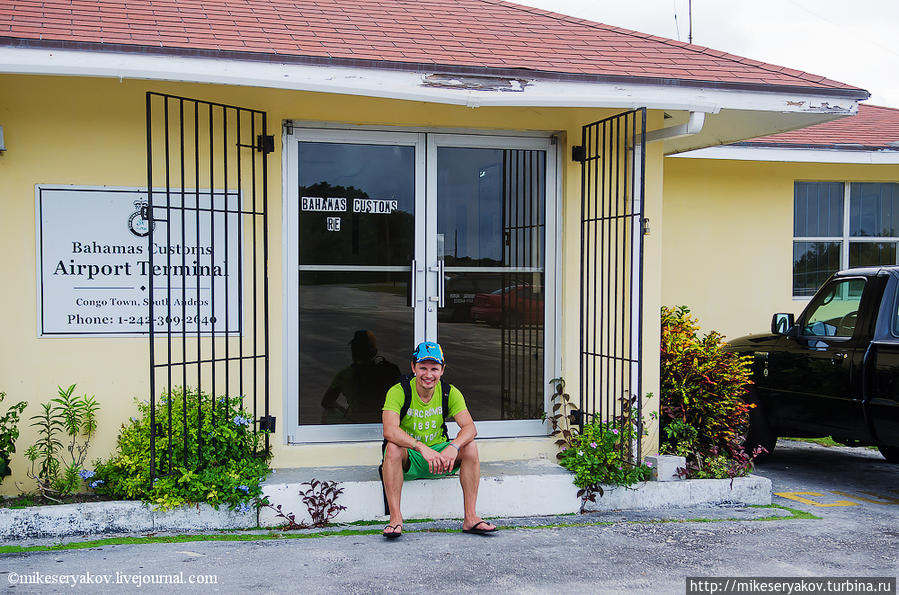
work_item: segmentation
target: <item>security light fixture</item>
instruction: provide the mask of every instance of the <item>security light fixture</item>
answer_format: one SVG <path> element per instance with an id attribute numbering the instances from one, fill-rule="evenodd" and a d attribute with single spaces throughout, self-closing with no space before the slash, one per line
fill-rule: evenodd
<path id="1" fill-rule="evenodd" d="M 4 152 L 6 149 L 4 139 L 3 128 L 4 127 L 0 126 L 0 152 Z"/>

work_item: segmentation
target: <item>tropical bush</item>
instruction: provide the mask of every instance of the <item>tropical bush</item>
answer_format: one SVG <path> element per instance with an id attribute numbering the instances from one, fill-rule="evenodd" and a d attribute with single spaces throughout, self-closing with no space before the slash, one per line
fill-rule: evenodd
<path id="1" fill-rule="evenodd" d="M 170 395 L 164 394 L 155 403 L 155 474 L 151 480 L 151 405 L 145 401 L 137 401 L 138 415 L 122 426 L 117 442 L 117 450 L 109 460 L 96 462 L 94 488 L 99 493 L 118 498 L 142 500 L 163 509 L 204 502 L 217 508 L 222 504 L 245 513 L 261 496 L 260 484 L 270 472 L 268 464 L 272 454 L 263 448 L 264 432 L 255 430 L 252 415 L 245 410 L 240 396 L 214 398 L 189 388 L 175 388 Z"/>
<path id="2" fill-rule="evenodd" d="M 751 460 L 756 453 L 746 453 L 743 446 L 748 425 L 749 406 L 743 399 L 751 382 L 750 358 L 726 351 L 723 336 L 715 330 L 701 336 L 699 323 L 685 306 L 675 308 L 662 307 L 661 316 L 661 453 L 686 456 L 687 466 L 681 473 L 688 478 L 719 478 L 746 475 L 751 468 Z"/>
<path id="3" fill-rule="evenodd" d="M 5 414 L 0 415 L 0 482 L 5 477 L 11 474 L 9 465 L 12 454 L 15 453 L 15 442 L 19 436 L 19 431 L 18 424 L 20 417 L 27 405 L 27 402 L 23 401 L 12 405 L 7 410 Z M 0 404 L 6 397 L 6 392 L 0 392 Z"/>
<path id="4" fill-rule="evenodd" d="M 85 395 L 74 396 L 76 384 L 72 384 L 67 388 L 58 387 L 58 397 L 40 405 L 40 413 L 31 417 L 32 424 L 38 431 L 38 440 L 24 452 L 31 465 L 27 475 L 35 481 L 38 492 L 43 499 L 56 501 L 81 489 L 83 482 L 90 477 L 90 472 L 84 469 L 84 463 L 93 437 L 97 429 L 97 413 L 99 406 L 94 397 Z"/>

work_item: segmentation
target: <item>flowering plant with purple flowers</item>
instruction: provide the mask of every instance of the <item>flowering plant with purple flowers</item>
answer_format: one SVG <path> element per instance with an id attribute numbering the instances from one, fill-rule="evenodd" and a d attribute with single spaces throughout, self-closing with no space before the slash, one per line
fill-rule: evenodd
<path id="1" fill-rule="evenodd" d="M 629 486 L 640 481 L 648 480 L 651 472 L 649 466 L 633 461 L 633 453 L 636 449 L 636 442 L 641 438 L 641 430 L 636 422 L 639 418 L 635 407 L 631 404 L 630 411 L 609 421 L 598 421 L 584 425 L 583 430 L 579 433 L 573 433 L 569 443 L 561 445 L 562 449 L 559 458 L 561 465 L 575 474 L 574 481 L 575 485 L 580 488 L 578 495 L 582 500 L 582 510 L 587 501 L 595 501 L 596 495 L 603 495 L 603 485 Z"/>
<path id="2" fill-rule="evenodd" d="M 118 498 L 143 500 L 164 509 L 201 502 L 245 512 L 258 505 L 262 499 L 261 481 L 271 472 L 268 465 L 271 455 L 264 447 L 265 432 L 257 428 L 253 415 L 243 407 L 243 397 L 238 395 L 213 398 L 208 394 L 189 389 L 176 388 L 155 401 L 155 476 L 151 481 L 150 428 L 152 408 L 148 402 L 137 402 L 139 415 L 121 427 L 116 453 L 108 460 L 95 463 L 96 480 L 90 485 L 99 493 Z"/>

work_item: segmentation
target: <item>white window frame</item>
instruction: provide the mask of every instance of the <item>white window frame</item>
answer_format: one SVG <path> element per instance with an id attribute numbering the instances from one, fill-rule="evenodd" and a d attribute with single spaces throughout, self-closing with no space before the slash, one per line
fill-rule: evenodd
<path id="1" fill-rule="evenodd" d="M 792 236 L 793 245 L 797 242 L 811 242 L 815 243 L 840 242 L 840 261 L 839 270 L 849 269 L 849 251 L 850 243 L 893 243 L 897 244 L 896 255 L 897 261 L 891 264 L 899 264 L 899 236 L 850 236 L 851 188 L 853 184 L 865 183 L 884 184 L 890 184 L 896 182 L 858 180 L 854 181 L 844 180 L 794 180 L 794 213 L 795 211 L 795 183 L 813 183 L 818 182 L 843 184 L 843 213 L 842 236 Z M 798 296 L 793 293 L 792 297 L 794 301 L 809 302 L 815 295 Z M 791 295 L 793 291 L 792 284 L 792 269 L 791 272 Z"/>

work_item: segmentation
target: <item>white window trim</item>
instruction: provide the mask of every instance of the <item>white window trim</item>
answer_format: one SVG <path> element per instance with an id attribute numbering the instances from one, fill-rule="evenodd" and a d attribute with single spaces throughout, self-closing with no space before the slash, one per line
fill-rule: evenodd
<path id="1" fill-rule="evenodd" d="M 896 257 L 898 261 L 891 264 L 899 264 L 899 236 L 850 236 L 851 188 L 852 184 L 867 183 L 876 183 L 889 184 L 893 182 L 858 180 L 794 180 L 794 187 L 797 182 L 837 182 L 843 184 L 843 232 L 841 236 L 793 236 L 792 240 L 793 244 L 797 242 L 840 242 L 840 263 L 839 270 L 849 269 L 849 249 L 850 243 L 897 243 Z M 809 302 L 815 295 L 799 296 L 792 294 L 793 301 Z M 792 290 L 792 272 L 791 274 L 791 294 Z M 794 212 L 795 210 L 795 193 L 794 195 Z"/>

